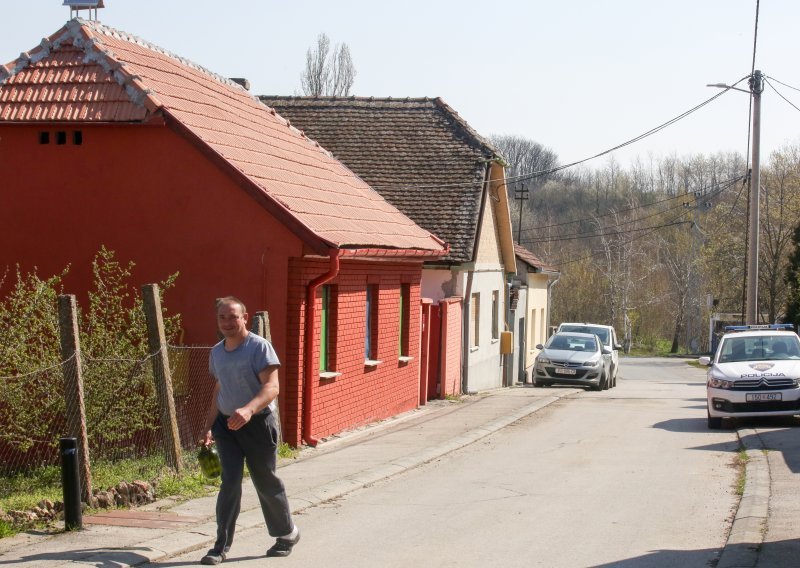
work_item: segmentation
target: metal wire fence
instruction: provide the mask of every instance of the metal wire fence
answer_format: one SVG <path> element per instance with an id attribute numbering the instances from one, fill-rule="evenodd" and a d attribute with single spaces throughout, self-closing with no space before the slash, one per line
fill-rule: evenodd
<path id="1" fill-rule="evenodd" d="M 83 408 L 90 460 L 114 461 L 157 455 L 164 452 L 164 437 L 156 392 L 151 355 L 141 359 L 99 359 L 87 358 L 81 362 L 83 381 Z M 68 404 L 64 386 L 66 380 L 65 373 L 77 368 L 72 357 L 63 363 L 30 373 L 0 377 L 0 476 L 13 476 L 46 466 L 59 465 L 59 438 L 67 435 L 69 426 L 81 414 L 80 401 Z M 213 381 L 208 370 L 209 347 L 190 347 L 168 346 L 167 351 L 172 379 L 174 406 L 182 449 L 194 448 L 201 435 L 213 388 Z"/>

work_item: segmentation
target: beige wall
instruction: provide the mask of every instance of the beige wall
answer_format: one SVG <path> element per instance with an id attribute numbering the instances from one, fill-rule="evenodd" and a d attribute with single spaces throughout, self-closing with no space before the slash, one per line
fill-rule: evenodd
<path id="1" fill-rule="evenodd" d="M 526 369 L 531 367 L 538 352 L 535 345 L 546 342 L 547 336 L 546 324 L 547 320 L 547 288 L 549 280 L 548 276 L 540 273 L 528 273 L 528 284 L 526 308 L 526 318 L 527 350 L 525 362 Z"/>

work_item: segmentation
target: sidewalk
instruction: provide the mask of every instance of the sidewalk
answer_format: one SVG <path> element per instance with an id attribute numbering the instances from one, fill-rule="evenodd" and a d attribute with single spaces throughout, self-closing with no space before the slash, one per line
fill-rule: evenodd
<path id="1" fill-rule="evenodd" d="M 282 460 L 279 474 L 287 485 L 291 505 L 296 512 L 325 502 L 425 463 L 472 443 L 576 391 L 572 389 L 559 389 L 557 393 L 530 388 L 510 388 L 468 397 L 464 402 L 437 401 L 394 418 L 327 440 L 317 448 L 304 449 L 296 460 Z M 132 517 L 106 520 L 123 524 L 85 524 L 83 531 L 53 535 L 26 534 L 0 541 L 0 565 L 51 568 L 86 566 L 114 568 L 141 565 L 194 550 L 203 551 L 213 543 L 216 527 L 214 517 L 215 495 L 171 506 L 166 512 L 159 512 L 168 502 L 162 500 L 129 513 Z M 793 430 L 761 431 L 742 429 L 737 434 L 748 451 L 747 484 L 727 543 L 717 568 L 771 567 L 800 565 L 800 529 L 794 529 L 800 510 L 800 497 L 797 489 L 800 478 L 800 441 Z M 239 532 L 263 525 L 263 518 L 252 485 L 245 482 Z M 769 513 L 769 530 L 763 531 Z M 762 446 L 775 450 L 764 454 Z"/>
<path id="2" fill-rule="evenodd" d="M 754 429 L 750 424 L 740 426 L 737 434 L 748 458 L 746 469 L 746 484 L 729 537 L 717 568 L 780 568 L 800 566 L 800 462 L 800 438 L 790 419 L 777 419 L 774 428 L 763 426 Z"/>
<path id="3" fill-rule="evenodd" d="M 437 401 L 394 418 L 327 440 L 318 447 L 303 450 L 297 459 L 281 461 L 278 472 L 289 490 L 289 500 L 295 512 L 335 499 L 355 490 L 423 464 L 474 442 L 578 390 L 560 389 L 557 396 L 532 388 L 510 388 L 467 397 L 463 402 Z M 142 519 L 139 512 L 140 527 L 84 523 L 83 531 L 53 535 L 27 534 L 0 540 L 0 566 L 18 566 L 50 568 L 85 566 L 116 568 L 140 565 L 194 550 L 206 550 L 213 542 L 216 530 L 215 495 L 186 502 L 172 507 L 158 518 Z M 243 485 L 242 512 L 239 517 L 237 533 L 264 524 L 256 494 L 249 482 Z M 142 508 L 152 513 L 165 505 L 163 500 Z"/>

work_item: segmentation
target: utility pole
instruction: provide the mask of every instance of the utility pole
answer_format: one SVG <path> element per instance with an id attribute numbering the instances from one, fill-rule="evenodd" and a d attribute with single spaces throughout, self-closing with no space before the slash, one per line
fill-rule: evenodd
<path id="1" fill-rule="evenodd" d="M 759 70 L 754 70 L 749 80 L 749 90 L 739 88 L 721 83 L 711 84 L 706 86 L 720 88 L 731 89 L 748 93 L 752 96 L 752 146 L 749 197 L 748 233 L 745 294 L 746 298 L 744 319 L 746 325 L 758 324 L 758 278 L 759 232 L 760 160 L 761 95 L 764 87 L 763 82 L 763 73 Z"/>
<path id="2" fill-rule="evenodd" d="M 750 90 L 753 100 L 752 131 L 753 135 L 749 199 L 747 270 L 746 308 L 745 323 L 749 325 L 758 323 L 758 299 L 759 235 L 760 157 L 761 95 L 763 91 L 763 76 L 760 70 L 755 70 L 749 81 Z"/>
<path id="3" fill-rule="evenodd" d="M 527 189 L 525 183 L 523 182 L 520 189 L 515 189 L 515 199 L 519 200 L 519 218 L 518 229 L 517 244 L 521 246 L 522 217 L 524 203 L 528 198 L 529 194 Z"/>

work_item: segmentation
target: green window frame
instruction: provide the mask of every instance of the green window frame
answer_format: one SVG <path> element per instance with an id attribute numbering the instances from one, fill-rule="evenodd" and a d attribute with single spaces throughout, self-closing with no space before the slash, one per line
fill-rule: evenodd
<path id="1" fill-rule="evenodd" d="M 378 327 L 378 311 L 379 293 L 377 284 L 367 284 L 366 291 L 365 338 L 365 359 L 369 361 L 377 359 Z"/>
<path id="2" fill-rule="evenodd" d="M 321 319 L 320 330 L 319 353 L 319 367 L 321 372 L 329 371 L 329 363 L 330 333 L 330 286 L 324 284 L 321 288 Z"/>
<path id="3" fill-rule="evenodd" d="M 411 289 L 410 284 L 401 284 L 399 303 L 399 344 L 398 348 L 400 357 L 405 357 L 409 355 L 410 335 L 410 305 Z"/>

